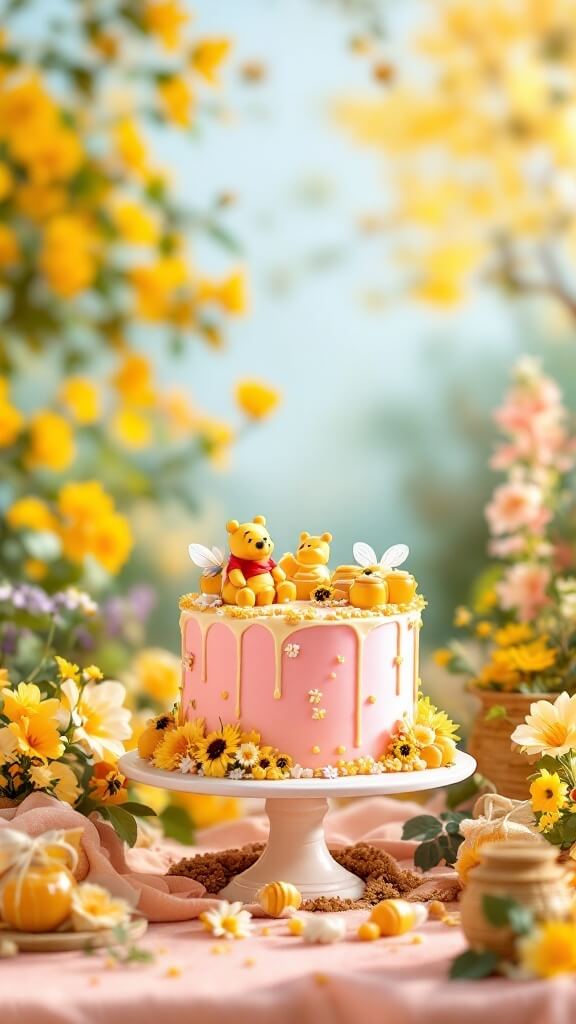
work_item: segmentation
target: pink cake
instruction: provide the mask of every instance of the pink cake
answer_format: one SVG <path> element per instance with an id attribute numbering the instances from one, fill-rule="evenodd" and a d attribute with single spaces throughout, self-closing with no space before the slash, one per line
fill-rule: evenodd
<path id="1" fill-rule="evenodd" d="M 407 545 L 397 544 L 387 549 L 379 560 L 370 545 L 359 542 L 353 548 L 356 564 L 329 568 L 331 534 L 301 533 L 294 552 L 286 552 L 277 564 L 271 556 L 274 547 L 263 515 L 246 522 L 228 521 L 230 554 L 191 543 L 189 556 L 202 570 L 199 592 L 181 598 L 182 678 L 180 701 L 173 711 L 151 720 L 139 740 L 139 753 L 159 769 L 234 779 L 275 780 L 420 770 L 453 764 L 455 753 L 455 725 L 419 693 L 419 634 L 425 601 L 417 592 L 417 582 L 411 574 L 398 568 L 409 555 Z"/>
<path id="2" fill-rule="evenodd" d="M 197 608 L 193 599 L 183 599 L 181 618 L 183 673 L 181 712 L 185 719 L 205 718 L 207 731 L 217 730 L 221 722 L 238 722 L 244 731 L 256 730 L 268 745 L 288 752 L 295 763 L 311 769 L 367 757 L 378 759 L 386 749 L 394 724 L 405 717 L 413 718 L 418 692 L 418 665 L 420 614 L 417 601 L 413 610 L 393 615 L 369 613 L 350 607 L 313 608 L 306 602 L 246 610 L 238 618 L 238 609 L 229 606 Z"/>

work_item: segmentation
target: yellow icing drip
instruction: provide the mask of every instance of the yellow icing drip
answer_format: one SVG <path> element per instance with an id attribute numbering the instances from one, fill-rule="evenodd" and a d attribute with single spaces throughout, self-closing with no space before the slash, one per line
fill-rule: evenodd
<path id="1" fill-rule="evenodd" d="M 397 652 L 395 660 L 396 672 L 396 696 L 400 696 L 401 678 L 401 674 L 402 656 L 401 652 L 402 640 L 402 635 L 401 624 L 398 619 L 395 624 L 396 625 L 397 639 Z"/>
<path id="2" fill-rule="evenodd" d="M 418 699 L 419 683 L 419 633 L 420 621 L 415 619 L 413 627 L 414 646 L 413 661 L 413 695 L 414 703 L 416 703 Z"/>
<path id="3" fill-rule="evenodd" d="M 281 699 L 283 679 L 282 675 L 283 671 L 283 642 L 274 645 L 274 685 L 273 698 L 276 700 Z"/>

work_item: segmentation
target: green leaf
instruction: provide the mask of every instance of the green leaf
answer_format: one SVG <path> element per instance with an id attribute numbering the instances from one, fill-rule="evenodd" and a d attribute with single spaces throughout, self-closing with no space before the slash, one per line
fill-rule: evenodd
<path id="1" fill-rule="evenodd" d="M 484 721 L 487 722 L 507 718 L 507 711 L 504 705 L 494 704 L 488 710 L 484 716 Z"/>
<path id="2" fill-rule="evenodd" d="M 137 837 L 137 824 L 134 816 L 127 811 L 122 807 L 113 805 L 103 808 L 99 808 L 100 812 L 106 811 L 105 818 L 106 816 L 119 836 L 131 847 L 135 845 Z"/>
<path id="3" fill-rule="evenodd" d="M 193 844 L 195 831 L 194 824 L 186 809 L 175 805 L 169 805 L 160 813 L 159 817 L 166 837 L 175 839 L 185 845 L 189 845 Z"/>
<path id="4" fill-rule="evenodd" d="M 479 979 L 487 977 L 494 973 L 498 964 L 498 957 L 493 951 L 482 951 L 468 950 L 456 958 L 451 965 L 449 976 L 451 980 L 475 979 Z"/>
<path id="5" fill-rule="evenodd" d="M 122 809 L 137 817 L 156 816 L 157 812 L 148 806 L 134 801 L 127 801 L 121 805 Z"/>
<path id="6" fill-rule="evenodd" d="M 509 897 L 487 894 L 483 897 L 482 908 L 487 921 L 495 927 L 509 927 L 518 935 L 527 934 L 533 927 L 533 915 L 529 908 L 525 907 Z"/>
<path id="7" fill-rule="evenodd" d="M 414 859 L 415 866 L 426 872 L 437 866 L 444 860 L 445 854 L 440 845 L 438 839 L 433 839 L 422 843 L 415 852 Z"/>
<path id="8" fill-rule="evenodd" d="M 408 840 L 426 840 L 431 839 L 442 833 L 442 823 L 436 818 L 430 815 L 420 815 L 410 819 L 404 823 L 402 834 L 402 838 Z"/>
<path id="9" fill-rule="evenodd" d="M 558 772 L 559 766 L 558 759 L 550 755 L 543 755 L 534 766 L 534 778 L 545 769 L 551 773 Z"/>

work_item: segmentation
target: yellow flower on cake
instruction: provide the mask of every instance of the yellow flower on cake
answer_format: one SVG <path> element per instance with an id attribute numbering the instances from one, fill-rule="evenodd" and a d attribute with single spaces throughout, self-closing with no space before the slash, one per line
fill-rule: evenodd
<path id="1" fill-rule="evenodd" d="M 573 974 L 576 970 L 576 929 L 573 923 L 561 921 L 548 921 L 540 925 L 526 937 L 520 939 L 517 945 L 521 967 L 531 975 L 542 978 L 549 978 L 563 974 Z"/>
<path id="2" fill-rule="evenodd" d="M 84 882 L 73 888 L 70 918 L 75 931 L 95 931 L 105 929 L 112 929 L 127 923 L 131 914 L 131 907 L 125 900 L 113 897 L 106 889 L 93 883 Z"/>
<path id="3" fill-rule="evenodd" d="M 264 745 L 260 747 L 258 763 L 252 767 L 252 775 L 254 779 L 261 780 L 273 778 L 276 770 L 275 751 L 272 747 Z"/>
<path id="4" fill-rule="evenodd" d="M 542 769 L 537 778 L 533 780 L 530 786 L 531 803 L 532 809 L 536 812 L 543 812 L 547 813 L 559 811 L 566 803 L 568 787 L 567 783 L 562 781 L 556 772 L 551 773 L 546 769 Z"/>
<path id="5" fill-rule="evenodd" d="M 36 413 L 30 420 L 30 443 L 26 461 L 32 469 L 47 469 L 59 472 L 68 468 L 74 459 L 75 449 L 73 433 L 68 421 L 58 414 L 47 410 L 43 410 Z"/>
<path id="6" fill-rule="evenodd" d="M 75 728 L 72 736 L 73 742 L 79 743 L 95 754 L 99 760 L 106 761 L 108 756 L 119 758 L 125 751 L 123 740 L 129 739 L 131 732 L 130 722 L 131 716 L 130 712 L 124 705 L 126 693 L 124 686 L 118 681 L 88 682 L 81 691 L 74 680 L 69 678 L 62 685 L 61 689 L 63 698 L 70 712 Z"/>
<path id="7" fill-rule="evenodd" d="M 59 396 L 60 401 L 65 407 L 70 415 L 77 423 L 85 425 L 94 423 L 99 419 L 101 412 L 101 397 L 98 387 L 86 377 L 70 377 L 65 380 L 60 389 Z"/>
<path id="8" fill-rule="evenodd" d="M 223 937 L 229 939 L 243 939 L 252 933 L 251 915 L 249 911 L 244 910 L 242 902 L 229 903 L 223 900 L 217 907 L 202 913 L 200 919 L 206 930 L 210 931 L 212 935 L 219 938 Z"/>
<path id="9" fill-rule="evenodd" d="M 240 732 L 238 726 L 224 725 L 221 729 L 209 733 L 198 745 L 196 757 L 205 775 L 216 777 L 224 777 L 236 757 Z"/>
<path id="10" fill-rule="evenodd" d="M 280 400 L 280 395 L 278 391 L 257 380 L 247 379 L 239 382 L 236 388 L 236 399 L 241 410 L 250 418 L 256 420 L 264 419 L 274 411 Z"/>
<path id="11" fill-rule="evenodd" d="M 529 756 L 548 754 L 558 757 L 576 747 L 576 695 L 569 696 L 567 692 L 562 692 L 553 703 L 544 700 L 536 701 L 530 705 L 530 713 L 526 716 L 525 723 L 518 725 L 510 737 Z"/>
<path id="12" fill-rule="evenodd" d="M 22 717 L 16 722 L 11 722 L 7 727 L 12 731 L 17 743 L 18 751 L 30 757 L 36 757 L 42 760 L 56 760 L 61 757 L 65 749 L 65 744 L 59 733 L 55 722 L 41 714 L 34 714 L 29 717 Z"/>
<path id="13" fill-rule="evenodd" d="M 429 697 L 424 697 L 420 696 L 417 703 L 416 711 L 414 720 L 415 724 L 424 725 L 433 730 L 437 738 L 442 737 L 456 741 L 460 738 L 457 733 L 458 727 L 443 710 L 439 710 L 432 702 Z"/>
<path id="14" fill-rule="evenodd" d="M 28 529 L 36 531 L 43 531 L 54 532 L 56 528 L 56 520 L 45 501 L 34 496 L 24 496 L 13 503 L 6 511 L 6 520 L 11 529 Z"/>
<path id="15" fill-rule="evenodd" d="M 180 770 L 184 759 L 195 760 L 200 746 L 205 740 L 205 724 L 204 719 L 194 719 L 179 726 L 171 727 L 169 723 L 163 728 L 161 741 L 153 748 L 152 761 L 155 767 L 170 771 Z M 155 720 L 155 728 L 165 720 L 166 716 L 162 716 Z"/>
<path id="16" fill-rule="evenodd" d="M 260 749 L 258 745 L 252 742 L 244 742 L 239 745 L 236 757 L 241 767 L 248 770 L 258 764 L 260 753 Z"/>
<path id="17" fill-rule="evenodd" d="M 60 708 L 60 702 L 55 698 L 43 699 L 42 694 L 38 686 L 33 683 L 20 682 L 15 689 L 8 687 L 1 691 L 3 702 L 2 712 L 13 722 L 18 722 L 24 717 L 28 718 L 41 716 L 48 721 L 54 722 Z"/>

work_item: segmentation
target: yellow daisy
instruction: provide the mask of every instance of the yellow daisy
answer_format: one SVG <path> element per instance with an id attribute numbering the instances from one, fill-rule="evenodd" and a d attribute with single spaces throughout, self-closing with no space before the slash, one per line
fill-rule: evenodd
<path id="1" fill-rule="evenodd" d="M 544 923 L 528 936 L 519 941 L 518 946 L 521 966 L 532 975 L 542 978 L 548 978 L 561 974 L 573 974 L 576 970 L 576 929 L 573 923 L 560 921 L 549 921 Z"/>
<path id="2" fill-rule="evenodd" d="M 495 631 L 494 638 L 497 645 L 501 647 L 505 647 L 512 646 L 528 642 L 533 638 L 533 629 L 528 623 L 511 623 Z"/>
<path id="3" fill-rule="evenodd" d="M 457 733 L 458 727 L 448 716 L 444 711 L 439 711 L 435 705 L 431 702 L 430 698 L 421 696 L 418 700 L 415 717 L 415 725 L 423 725 L 428 727 L 435 732 L 436 737 L 440 736 L 456 740 L 460 738 Z"/>
<path id="4" fill-rule="evenodd" d="M 166 728 L 161 741 L 155 749 L 152 756 L 152 763 L 157 767 L 165 770 L 174 771 L 178 769 L 183 758 L 188 757 L 199 760 L 199 749 L 204 740 L 205 723 L 204 719 L 195 719 L 174 728 Z"/>
<path id="5" fill-rule="evenodd" d="M 531 805 L 534 812 L 556 812 L 565 805 L 568 787 L 566 783 L 562 781 L 557 772 L 551 773 L 546 769 L 542 769 L 539 775 L 530 785 Z"/>
<path id="6" fill-rule="evenodd" d="M 196 758 L 201 765 L 205 775 L 217 777 L 224 777 L 237 755 L 240 732 L 238 726 L 224 725 L 221 729 L 210 733 L 199 743 Z"/>

